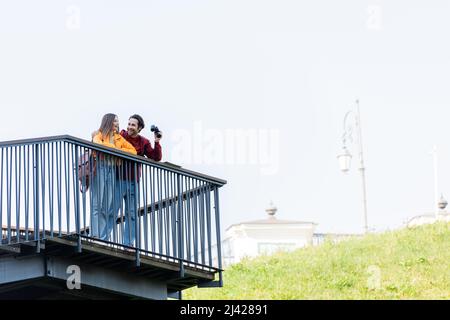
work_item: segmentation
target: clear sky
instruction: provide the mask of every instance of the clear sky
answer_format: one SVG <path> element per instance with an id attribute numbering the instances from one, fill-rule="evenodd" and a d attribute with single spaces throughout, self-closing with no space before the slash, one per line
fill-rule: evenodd
<path id="1" fill-rule="evenodd" d="M 336 157 L 340 150 L 344 114 L 353 107 L 356 98 L 360 99 L 367 184 L 369 226 L 377 230 L 398 228 L 408 217 L 433 211 L 434 191 L 432 148 L 437 144 L 439 159 L 439 190 L 450 199 L 450 18 L 450 1 L 317 0 L 313 1 L 260 0 L 162 1 L 0 0 L 0 140 L 68 134 L 86 139 L 99 125 L 103 113 L 116 112 L 125 128 L 128 115 L 141 113 L 148 125 L 143 134 L 150 137 L 149 125 L 154 123 L 163 131 L 163 161 L 180 163 L 183 167 L 229 180 L 221 192 L 222 226 L 265 217 L 264 210 L 272 199 L 278 208 L 277 218 L 317 222 L 319 232 L 362 232 L 362 194 L 355 147 L 351 151 L 353 155 L 352 170 L 346 175 L 340 172 Z"/>

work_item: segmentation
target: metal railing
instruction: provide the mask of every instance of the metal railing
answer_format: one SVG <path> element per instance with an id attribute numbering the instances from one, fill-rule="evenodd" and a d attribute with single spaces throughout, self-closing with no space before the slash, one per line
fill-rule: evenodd
<path id="1" fill-rule="evenodd" d="M 48 238 L 76 236 L 78 252 L 82 250 L 82 239 L 98 242 L 108 246 L 136 250 L 136 264 L 140 265 L 140 254 L 179 263 L 183 267 L 188 266 L 221 272 L 221 246 L 215 246 L 213 242 L 220 244 L 219 189 L 226 181 L 191 171 L 170 164 L 160 163 L 66 135 L 0 143 L 0 221 L 2 225 L 2 240 L 0 245 L 9 245 L 30 241 L 36 242 L 36 250 L 40 251 L 40 242 Z"/>

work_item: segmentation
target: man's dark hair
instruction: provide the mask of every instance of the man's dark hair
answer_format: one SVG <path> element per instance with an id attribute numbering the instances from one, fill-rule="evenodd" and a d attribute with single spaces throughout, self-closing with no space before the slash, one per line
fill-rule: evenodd
<path id="1" fill-rule="evenodd" d="M 145 125 L 143 118 L 139 115 L 137 114 L 135 114 L 129 117 L 130 120 L 132 118 L 137 120 L 138 122 L 138 129 L 140 129 L 140 130 L 144 129 Z"/>

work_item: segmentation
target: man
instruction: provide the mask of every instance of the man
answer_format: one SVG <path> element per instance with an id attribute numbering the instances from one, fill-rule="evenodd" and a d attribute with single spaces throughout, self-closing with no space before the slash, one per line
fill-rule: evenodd
<path id="1" fill-rule="evenodd" d="M 155 132 L 155 148 L 152 148 L 149 140 L 139 134 L 144 127 L 145 127 L 145 123 L 140 115 L 134 114 L 129 118 L 128 123 L 127 130 L 122 130 L 120 133 L 124 138 L 134 146 L 139 156 L 146 156 L 146 157 L 156 161 L 160 161 L 162 157 L 162 149 L 160 143 L 159 143 L 161 138 L 158 138 Z"/>
<path id="2" fill-rule="evenodd" d="M 123 211 L 124 221 L 123 244 L 127 246 L 133 246 L 135 241 L 135 234 L 136 228 L 135 224 L 136 218 L 137 201 L 139 192 L 140 165 L 138 165 L 137 178 L 135 175 L 134 164 L 131 162 L 126 162 L 122 164 L 122 170 L 117 170 L 118 182 L 115 195 L 116 203 L 116 213 L 122 208 L 123 200 L 125 200 L 125 210 Z M 119 133 L 136 149 L 137 155 L 146 157 L 156 161 L 160 161 L 162 157 L 162 149 L 160 143 L 161 138 L 157 136 L 155 131 L 154 149 L 152 147 L 150 141 L 139 134 L 145 126 L 144 121 L 140 115 L 135 114 L 129 117 L 127 131 L 123 130 Z"/>

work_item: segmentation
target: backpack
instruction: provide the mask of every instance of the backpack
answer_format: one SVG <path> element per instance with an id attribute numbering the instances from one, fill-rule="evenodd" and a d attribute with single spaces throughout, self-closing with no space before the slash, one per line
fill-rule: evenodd
<path id="1" fill-rule="evenodd" d="M 85 151 L 78 159 L 77 167 L 78 171 L 78 177 L 80 184 L 80 192 L 86 192 L 90 185 L 91 180 L 96 174 L 96 159 L 95 155 L 93 155 L 91 151 Z"/>

